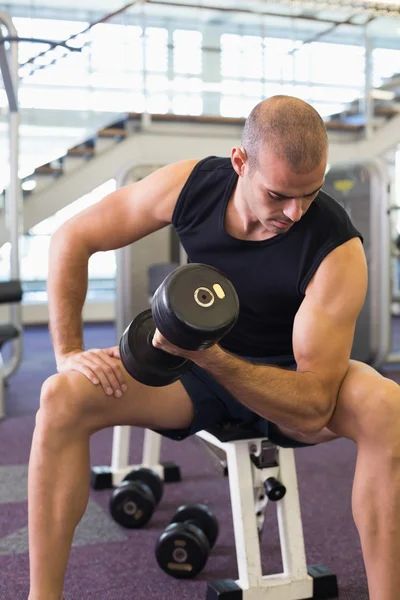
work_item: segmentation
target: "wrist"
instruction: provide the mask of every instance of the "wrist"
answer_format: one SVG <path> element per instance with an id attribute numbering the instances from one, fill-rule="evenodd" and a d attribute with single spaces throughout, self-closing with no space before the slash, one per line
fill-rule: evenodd
<path id="1" fill-rule="evenodd" d="M 206 370 L 220 361 L 225 354 L 221 347 L 217 345 L 213 345 L 208 349 L 196 352 L 195 356 L 191 357 L 191 360 L 200 367 Z"/>
<path id="2" fill-rule="evenodd" d="M 79 347 L 73 347 L 58 349 L 55 352 L 55 356 L 57 361 L 62 360 L 74 354 L 78 353 L 83 352 L 83 348 L 81 346 Z"/>

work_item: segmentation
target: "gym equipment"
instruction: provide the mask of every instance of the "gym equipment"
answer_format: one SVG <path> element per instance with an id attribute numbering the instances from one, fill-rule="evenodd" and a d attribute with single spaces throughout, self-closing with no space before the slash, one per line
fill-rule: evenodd
<path id="1" fill-rule="evenodd" d="M 277 479 L 273 477 L 268 477 L 264 483 L 265 491 L 266 495 L 269 500 L 276 502 L 282 499 L 286 493 L 286 488 Z"/>
<path id="2" fill-rule="evenodd" d="M 109 506 L 111 515 L 115 521 L 124 527 L 132 529 L 144 527 L 151 518 L 155 508 L 162 498 L 163 492 L 163 484 L 161 479 L 152 469 L 140 468 L 132 471 L 125 477 L 119 487 L 115 489 L 111 497 Z"/>
<path id="3" fill-rule="evenodd" d="M 177 381 L 192 365 L 191 361 L 179 356 L 175 356 L 154 347 L 152 341 L 156 327 L 170 343 L 181 348 L 194 351 L 208 348 L 219 341 L 235 325 L 239 312 L 239 301 L 233 285 L 219 270 L 207 265 L 193 263 L 179 267 L 167 276 L 157 289 L 152 300 L 152 309 L 141 312 L 130 324 L 120 339 L 120 348 L 121 360 L 129 374 L 142 383 L 152 386 L 164 386 Z"/>
<path id="4" fill-rule="evenodd" d="M 162 570 L 174 577 L 180 579 L 192 578 L 202 571 L 207 561 L 210 551 L 215 544 L 219 533 L 218 521 L 210 509 L 205 504 L 195 504 L 193 505 L 184 505 L 178 508 L 170 523 L 158 539 L 155 552 L 157 561 Z"/>
<path id="5" fill-rule="evenodd" d="M 6 379 L 16 368 L 20 361 L 20 354 L 17 347 L 14 351 L 13 355 L 9 361 L 5 365 L 1 354 L 4 344 L 13 340 L 17 340 L 19 347 L 21 340 L 22 328 L 17 319 L 13 322 L 0 324 L 0 419 L 5 416 L 4 383 Z M 0 304 L 19 304 L 22 299 L 23 293 L 20 281 L 8 281 L 6 282 L 0 282 Z"/>
<path id="6" fill-rule="evenodd" d="M 19 248 L 23 213 L 21 187 L 19 176 L 19 134 L 20 118 L 18 98 L 19 79 L 18 68 L 19 70 L 17 32 L 12 19 L 8 14 L 0 11 L 0 23 L 4 27 L 0 38 L 4 38 L 4 29 L 6 30 L 6 36 L 11 39 L 7 52 L 4 44 L 0 44 L 0 68 L 8 103 L 9 143 L 9 184 L 6 190 L 6 205 L 4 209 L 11 247 L 10 258 L 10 281 L 0 283 L 0 304 L 10 303 L 10 314 L 9 323 L 0 324 L 0 352 L 4 343 L 12 340 L 12 350 L 11 355 L 5 365 L 0 353 L 0 420 L 5 416 L 4 395 L 4 383 L 17 369 L 20 364 L 22 356 L 22 330 L 21 305 L 22 291 L 20 281 L 20 255 Z"/>
<path id="7" fill-rule="evenodd" d="M 342 205 L 349 215 L 353 223 L 363 236 L 368 268 L 368 277 L 369 281 L 366 299 L 357 320 L 351 358 L 370 364 L 378 369 L 387 362 L 399 362 L 400 355 L 391 353 L 391 294 L 390 285 L 391 275 L 390 264 L 391 248 L 390 223 L 390 181 L 386 166 L 379 160 L 368 162 L 333 164 L 325 176 L 324 191 L 332 195 L 334 199 Z"/>
<path id="8" fill-rule="evenodd" d="M 201 439 L 225 452 L 227 460 L 237 560 L 239 577 L 237 581 L 229 579 L 219 580 L 209 583 L 206 596 L 207 600 L 243 600 L 247 598 L 267 598 L 271 600 L 329 599 L 338 597 L 337 576 L 321 564 L 307 567 L 294 453 L 293 448 L 278 448 L 254 429 L 231 425 L 200 432 L 196 435 Z M 273 500 L 277 511 L 282 560 L 283 572 L 263 576 L 260 542 L 265 520 L 268 500 Z"/>

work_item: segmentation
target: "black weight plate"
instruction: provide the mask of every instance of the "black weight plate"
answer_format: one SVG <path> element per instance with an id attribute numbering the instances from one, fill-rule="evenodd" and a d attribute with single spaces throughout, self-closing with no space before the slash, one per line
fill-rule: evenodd
<path id="1" fill-rule="evenodd" d="M 111 515 L 116 522 L 127 528 L 141 528 L 149 521 L 154 511 L 156 503 L 155 498 L 150 488 L 144 484 L 138 481 L 134 482 L 127 481 L 122 483 L 112 494 L 109 505 Z"/>
<path id="2" fill-rule="evenodd" d="M 163 493 L 163 483 L 161 479 L 156 472 L 150 469 L 144 468 L 139 468 L 131 471 L 124 477 L 123 481 L 140 481 L 149 487 L 154 495 L 157 504 L 159 503 L 162 497 Z"/>
<path id="3" fill-rule="evenodd" d="M 211 548 L 214 546 L 219 534 L 219 526 L 217 518 L 207 505 L 201 504 L 190 504 L 186 505 L 181 505 L 177 510 L 170 523 L 178 523 L 187 522 L 195 525 L 204 532 L 209 542 Z"/>
<path id="4" fill-rule="evenodd" d="M 139 314 L 131 323 L 125 331 L 121 338 L 120 347 L 121 359 L 125 368 L 132 377 L 146 385 L 157 386 L 167 385 L 176 381 L 189 369 L 192 363 L 186 359 L 176 356 L 155 348 L 152 344 L 152 339 L 154 334 L 155 328 L 152 318 L 151 310 L 146 310 Z"/>
<path id="5" fill-rule="evenodd" d="M 221 339 L 234 325 L 239 314 L 239 302 L 237 294 L 233 285 L 219 270 L 204 264 L 192 263 L 178 268 L 166 278 L 156 291 L 152 300 L 152 311 L 154 322 L 164 337 L 179 347 L 191 350 L 201 350 L 209 347 Z"/>
<path id="6" fill-rule="evenodd" d="M 208 542 L 203 532 L 193 525 L 181 523 L 173 523 L 166 528 L 157 541 L 155 554 L 159 566 L 169 575 L 179 579 L 193 578 L 203 569 L 208 559 L 210 547 Z"/>

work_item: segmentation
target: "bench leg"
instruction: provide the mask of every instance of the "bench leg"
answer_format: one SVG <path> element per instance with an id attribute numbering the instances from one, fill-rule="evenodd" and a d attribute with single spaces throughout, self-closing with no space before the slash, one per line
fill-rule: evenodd
<path id="1" fill-rule="evenodd" d="M 127 474 L 133 470 L 142 467 L 149 468 L 156 472 L 165 483 L 173 482 L 177 482 L 181 480 L 181 476 L 179 467 L 172 463 L 165 462 L 161 463 L 160 458 L 162 436 L 148 429 L 144 430 L 144 439 L 142 459 L 142 464 L 133 465 L 129 463 L 129 455 L 131 426 L 117 426 L 113 428 L 113 439 L 111 467 L 105 466 L 100 466 L 92 467 L 91 472 L 91 485 L 93 489 L 105 489 L 115 487 L 119 485 Z"/>
<path id="2" fill-rule="evenodd" d="M 300 600 L 314 598 L 314 581 L 307 569 L 295 464 L 293 449 L 279 449 L 278 467 L 256 470 L 250 459 L 249 441 L 236 441 L 224 444 L 228 461 L 229 479 L 239 579 L 235 581 L 231 580 L 219 580 L 208 585 L 207 600 L 260 600 L 264 598 L 271 600 Z M 263 577 L 260 546 L 255 509 L 255 497 L 254 493 L 260 478 L 264 481 L 271 476 L 276 476 L 286 489 L 286 494 L 277 504 L 279 530 L 283 567 L 283 572 Z"/>

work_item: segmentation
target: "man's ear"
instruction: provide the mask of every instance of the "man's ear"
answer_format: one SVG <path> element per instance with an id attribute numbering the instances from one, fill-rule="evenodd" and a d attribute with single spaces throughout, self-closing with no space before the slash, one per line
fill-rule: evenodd
<path id="1" fill-rule="evenodd" d="M 247 156 L 245 150 L 241 147 L 234 147 L 231 152 L 231 159 L 233 167 L 236 172 L 239 176 L 243 176 L 245 168 L 247 161 Z"/>

